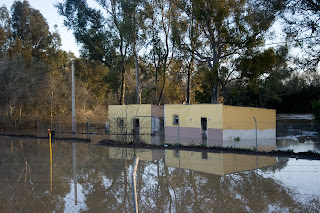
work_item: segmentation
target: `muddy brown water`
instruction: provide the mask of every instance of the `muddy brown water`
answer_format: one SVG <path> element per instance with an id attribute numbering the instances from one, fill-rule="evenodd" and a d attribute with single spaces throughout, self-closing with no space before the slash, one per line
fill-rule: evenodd
<path id="1" fill-rule="evenodd" d="M 0 212 L 133 212 L 132 183 L 132 168 L 135 156 L 140 156 L 136 177 L 137 182 L 136 187 L 139 212 L 317 212 L 320 208 L 320 161 L 312 160 L 297 160 L 293 158 L 285 158 L 249 155 L 229 153 L 214 153 L 176 150 L 152 150 L 120 148 L 93 145 L 93 143 L 74 143 L 67 141 L 55 141 L 52 145 L 52 168 L 50 164 L 50 149 L 48 139 L 28 139 L 8 137 L 0 137 Z"/>

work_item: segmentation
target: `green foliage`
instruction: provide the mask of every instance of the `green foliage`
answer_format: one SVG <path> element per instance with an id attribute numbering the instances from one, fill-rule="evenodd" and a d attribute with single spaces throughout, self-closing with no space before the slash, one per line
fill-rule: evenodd
<path id="1" fill-rule="evenodd" d="M 300 57 L 295 63 L 299 64 L 301 69 L 306 70 L 310 70 L 317 71 L 319 67 L 320 57 L 319 41 L 320 31 L 320 24 L 319 20 L 320 16 L 320 1 L 304 0 L 285 0 L 285 7 L 281 8 L 279 16 L 285 21 L 284 30 L 287 36 L 286 40 L 293 42 L 291 43 L 300 49 L 302 57 Z"/>
<path id="2" fill-rule="evenodd" d="M 76 69 L 77 101 L 80 107 L 77 112 L 81 116 L 105 116 L 104 106 L 108 104 L 137 103 L 140 91 L 142 103 L 162 104 L 167 103 L 218 103 L 219 97 L 224 96 L 224 103 L 230 105 L 253 106 L 276 108 L 278 112 L 311 112 L 311 100 L 317 107 L 320 91 L 320 78 L 317 72 L 309 72 L 305 75 L 295 74 L 287 66 L 289 46 L 280 46 L 267 49 L 263 46 L 266 34 L 279 11 L 287 18 L 296 18 L 286 16 L 290 11 L 305 15 L 304 11 L 300 11 L 291 5 L 305 6 L 314 16 L 307 17 L 306 22 L 298 22 L 287 24 L 288 39 L 296 39 L 302 29 L 311 36 L 319 35 L 318 24 L 313 18 L 318 16 L 318 2 L 300 1 L 230 1 L 187 0 L 159 1 L 96 0 L 103 10 L 92 9 L 85 0 L 62 0 L 57 5 L 58 11 L 65 19 L 65 25 L 74 32 L 77 42 L 81 44 L 81 59 L 60 50 L 61 40 L 57 28 L 51 33 L 46 21 L 38 10 L 31 8 L 27 1 L 13 3 L 10 13 L 4 6 L 0 8 L 0 61 L 2 65 L 0 71 L 0 92 L 2 117 L 13 119 L 26 117 L 67 118 L 70 113 L 70 61 L 74 60 Z M 314 50 L 311 60 L 316 63 L 319 56 L 317 40 L 312 38 L 308 41 L 300 41 L 301 45 L 310 53 Z"/>
<path id="3" fill-rule="evenodd" d="M 12 14 L 11 18 L 12 24 L 12 35 L 14 39 L 18 39 L 21 43 L 20 47 L 24 56 L 27 61 L 31 61 L 31 57 L 35 57 L 39 59 L 44 59 L 47 57 L 46 52 L 52 45 L 53 36 L 49 31 L 49 27 L 46 21 L 42 15 L 38 10 L 31 8 L 27 1 L 19 2 L 21 1 L 15 1 L 11 8 Z"/>
<path id="4" fill-rule="evenodd" d="M 0 71 L 0 109 L 1 107 L 0 120 L 1 126 L 5 126 L 6 122 L 26 120 L 34 121 L 38 119 L 41 121 L 55 121 L 58 119 L 62 121 L 71 120 L 70 62 L 76 57 L 61 50 L 60 49 L 61 41 L 60 36 L 57 30 L 51 33 L 45 20 L 39 11 L 31 8 L 27 1 L 21 2 L 16 1 L 12 6 L 10 15 L 5 7 L 0 7 L 0 41 L 1 45 L 0 62 L 2 65 Z M 76 89 L 77 115 L 81 117 L 89 116 L 92 121 L 97 120 L 100 122 L 102 116 L 105 117 L 106 85 L 103 80 L 108 71 L 97 64 L 90 63 L 86 60 L 82 59 L 76 59 Z M 90 75 L 87 71 L 91 71 Z"/>

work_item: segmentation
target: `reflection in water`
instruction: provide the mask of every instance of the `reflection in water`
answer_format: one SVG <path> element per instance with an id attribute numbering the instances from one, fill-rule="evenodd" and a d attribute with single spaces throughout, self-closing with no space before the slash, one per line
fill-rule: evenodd
<path id="1" fill-rule="evenodd" d="M 299 152 L 303 152 L 314 151 L 320 153 L 320 143 L 319 141 L 317 142 L 310 140 L 306 140 L 303 142 L 301 142 L 289 139 L 277 139 L 277 149 L 280 150 L 292 150 L 297 153 Z"/>
<path id="2" fill-rule="evenodd" d="M 76 143 L 72 143 L 72 147 L 73 163 L 73 173 L 74 189 L 74 195 L 75 205 L 77 205 L 77 193 L 78 195 L 77 190 L 77 164 L 76 160 L 77 162 L 76 153 Z"/>
<path id="3" fill-rule="evenodd" d="M 320 184 L 318 177 L 319 167 L 319 161 L 307 161 L 294 159 L 220 153 L 182 151 L 176 150 L 154 150 L 114 148 L 84 144 L 72 144 L 67 142 L 53 143 L 53 190 L 50 195 L 49 172 L 49 146 L 46 140 L 23 139 L 0 137 L 0 212 L 78 212 L 82 211 L 101 212 L 133 212 L 133 207 L 131 179 L 134 156 L 140 156 L 136 177 L 137 198 L 140 212 L 271 212 L 286 211 L 290 212 L 319 211 L 320 190 L 315 190 Z M 27 161 L 32 175 L 32 181 L 26 182 L 19 177 L 25 166 Z M 295 182 L 297 176 L 303 176 L 307 177 L 308 185 Z M 304 169 L 303 165 L 307 165 L 308 170 Z"/>
<path id="4" fill-rule="evenodd" d="M 109 135 L 109 139 L 122 142 L 128 143 L 133 142 L 137 143 L 142 142 L 149 144 L 159 145 L 163 143 L 176 144 L 180 144 L 185 146 L 196 145 L 211 147 L 221 147 L 238 148 L 251 149 L 255 149 L 256 145 L 256 139 L 248 139 L 244 140 L 244 139 L 238 141 L 234 140 L 218 140 L 203 138 L 203 139 L 187 137 L 176 137 L 160 135 Z M 276 150 L 276 138 L 270 139 L 258 139 L 258 151 L 269 151 Z"/>

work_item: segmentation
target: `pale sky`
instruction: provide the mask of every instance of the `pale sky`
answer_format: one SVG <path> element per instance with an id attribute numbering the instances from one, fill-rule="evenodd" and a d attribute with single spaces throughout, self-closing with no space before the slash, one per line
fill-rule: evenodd
<path id="1" fill-rule="evenodd" d="M 57 10 L 58 9 L 53 6 L 58 2 L 62 2 L 62 0 L 29 0 L 28 2 L 32 8 L 39 10 L 46 20 L 49 26 L 51 32 L 54 31 L 54 25 L 58 25 L 58 30 L 60 34 L 62 42 L 62 49 L 68 52 L 70 51 L 74 53 L 78 58 L 79 56 L 79 51 L 80 47 L 77 44 L 75 40 L 71 30 L 68 31 L 66 27 L 63 24 L 63 17 L 58 14 Z M 0 4 L 1 6 L 4 4 L 10 12 L 11 7 L 14 2 L 14 0 L 2 0 Z"/>

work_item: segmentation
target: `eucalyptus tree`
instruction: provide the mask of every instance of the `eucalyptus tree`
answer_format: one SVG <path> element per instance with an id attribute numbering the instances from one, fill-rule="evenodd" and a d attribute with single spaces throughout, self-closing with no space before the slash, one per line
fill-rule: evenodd
<path id="1" fill-rule="evenodd" d="M 194 52 L 199 46 L 200 42 L 198 41 L 202 32 L 198 22 L 195 18 L 192 1 L 184 1 L 176 2 L 176 3 L 180 16 L 176 17 L 172 24 L 172 39 L 176 45 L 176 50 L 178 57 L 180 57 L 184 63 L 184 69 L 187 77 L 186 84 L 186 98 L 185 103 L 190 104 L 191 98 L 191 84 L 192 76 L 194 73 L 196 67 L 195 56 Z"/>
<path id="2" fill-rule="evenodd" d="M 159 105 L 159 104 L 163 103 L 163 98 L 167 82 L 167 78 L 170 73 L 170 65 L 173 60 L 175 56 L 175 44 L 172 39 L 173 31 L 173 23 L 177 22 L 177 17 L 180 15 L 176 4 L 176 0 L 171 1 L 159 0 L 150 0 L 149 7 L 146 8 L 148 12 L 150 22 L 147 26 L 148 38 L 147 42 L 148 42 L 147 48 L 149 49 L 149 53 L 147 54 L 146 58 L 153 63 L 155 71 L 155 82 L 154 86 L 155 92 L 155 99 L 154 103 Z"/>
<path id="3" fill-rule="evenodd" d="M 11 38 L 11 19 L 9 13 L 9 12 L 5 6 L 1 6 L 3 7 L 0 7 L 0 56 L 5 53 L 8 49 L 10 44 Z"/>
<path id="4" fill-rule="evenodd" d="M 52 36 L 49 30 L 49 27 L 45 19 L 39 11 L 35 9 L 30 7 L 28 1 L 15 1 L 11 7 L 12 35 L 15 40 L 15 45 L 22 50 L 22 52 L 26 60 L 30 61 L 32 57 L 36 57 L 38 59 L 45 59 L 47 55 L 47 50 L 51 47 L 52 43 Z"/>
<path id="5" fill-rule="evenodd" d="M 190 17 L 189 19 L 194 20 L 197 24 L 201 33 L 198 37 L 193 47 L 187 44 L 189 39 L 184 38 L 180 38 L 181 44 L 195 56 L 198 62 L 206 64 L 208 71 L 206 75 L 206 80 L 209 84 L 211 95 L 211 103 L 218 103 L 220 94 L 219 87 L 224 86 L 224 76 L 229 76 L 225 74 L 230 71 L 226 65 L 232 60 L 244 54 L 246 49 L 255 48 L 264 43 L 264 35 L 273 23 L 275 19 L 275 12 L 276 8 L 272 4 L 268 5 L 265 1 L 237 0 L 202 0 L 186 1 L 180 0 L 181 5 L 185 5 L 184 9 L 186 16 Z"/>
<path id="6" fill-rule="evenodd" d="M 239 79 L 244 86 L 256 97 L 252 98 L 246 105 L 265 107 L 267 102 L 281 102 L 280 94 L 281 94 L 283 87 L 283 80 L 289 77 L 291 73 L 289 67 L 288 69 L 287 60 L 288 48 L 285 46 L 277 49 L 271 48 L 266 49 L 261 52 L 256 52 L 251 49 L 245 52 L 245 54 L 236 61 L 236 68 L 241 75 Z M 239 94 L 241 91 L 238 92 L 238 98 L 244 95 L 243 94 Z"/>
<path id="7" fill-rule="evenodd" d="M 76 39 L 82 46 L 82 55 L 92 60 L 106 65 L 114 76 L 109 76 L 109 81 L 115 86 L 114 90 L 117 94 L 119 104 L 125 104 L 126 76 L 125 74 L 132 57 L 134 58 L 136 82 L 137 99 L 137 103 L 141 103 L 141 86 L 139 68 L 139 55 L 138 53 L 141 48 L 141 41 L 143 38 L 144 6 L 145 2 L 140 0 L 131 1 L 121 0 L 95 0 L 102 7 L 103 11 L 92 8 L 88 5 L 86 0 L 74 1 L 70 0 L 66 0 L 56 5 L 60 14 L 65 17 L 65 24 L 68 28 L 73 30 Z M 119 88 L 120 86 L 120 95 L 118 92 Z"/>
<path id="8" fill-rule="evenodd" d="M 316 0 L 285 0 L 286 7 L 281 10 L 280 16 L 284 21 L 284 28 L 287 36 L 287 40 L 292 42 L 296 47 L 300 47 L 301 51 L 306 54 L 300 55 L 300 60 L 302 69 L 307 70 L 317 70 L 319 65 L 320 59 L 320 19 L 320 2 Z M 273 3 L 276 4 L 276 2 Z"/>

